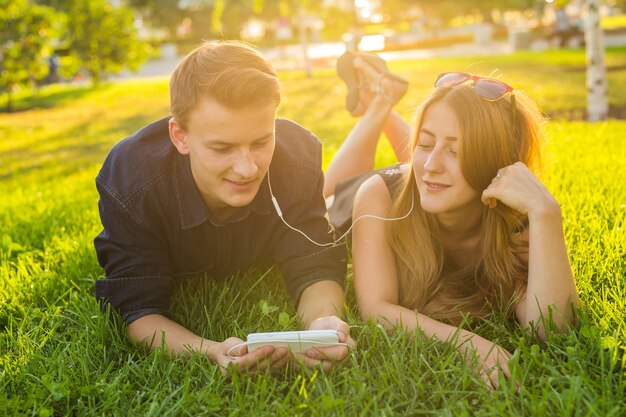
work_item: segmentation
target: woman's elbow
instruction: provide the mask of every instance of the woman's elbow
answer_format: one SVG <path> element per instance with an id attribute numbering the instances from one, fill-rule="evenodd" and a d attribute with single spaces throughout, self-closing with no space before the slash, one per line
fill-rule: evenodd
<path id="1" fill-rule="evenodd" d="M 361 302 L 359 304 L 360 316 L 362 320 L 366 321 L 372 319 L 376 320 L 381 310 L 380 303 L 372 302 Z"/>
<path id="2" fill-rule="evenodd" d="M 578 305 L 578 299 L 570 301 L 560 309 L 554 304 L 546 307 L 546 314 L 542 311 L 534 315 L 530 315 L 521 323 L 524 328 L 535 333 L 543 340 L 547 339 L 549 332 L 548 330 L 562 333 L 566 332 L 577 323 L 577 318 L 576 312 Z"/>

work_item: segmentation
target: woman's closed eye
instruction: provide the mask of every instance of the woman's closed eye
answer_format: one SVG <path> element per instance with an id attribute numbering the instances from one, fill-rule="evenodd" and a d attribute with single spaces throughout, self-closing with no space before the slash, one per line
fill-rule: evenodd
<path id="1" fill-rule="evenodd" d="M 433 149 L 435 146 L 435 142 L 433 139 L 429 138 L 419 138 L 418 140 L 417 147 L 418 147 L 425 150 Z"/>

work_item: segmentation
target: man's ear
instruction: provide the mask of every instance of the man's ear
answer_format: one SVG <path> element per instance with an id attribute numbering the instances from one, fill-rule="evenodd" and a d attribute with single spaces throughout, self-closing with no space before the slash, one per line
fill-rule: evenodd
<path id="1" fill-rule="evenodd" d="M 183 156 L 189 154 L 189 151 L 187 135 L 185 131 L 177 120 L 173 116 L 169 121 L 169 132 L 170 138 L 172 143 Z"/>

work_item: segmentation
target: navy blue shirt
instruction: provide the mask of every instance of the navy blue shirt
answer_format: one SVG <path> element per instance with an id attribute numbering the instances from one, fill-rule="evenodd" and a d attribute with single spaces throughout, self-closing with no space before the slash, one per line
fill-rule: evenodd
<path id="1" fill-rule="evenodd" d="M 342 285 L 346 272 L 346 245 L 320 247 L 311 243 L 301 235 L 285 226 L 278 216 L 271 201 L 266 175 L 257 195 L 249 205 L 239 209 L 225 221 L 216 220 L 206 205 L 193 179 L 188 155 L 181 155 L 170 142 L 167 117 L 145 127 L 116 145 L 108 155 L 96 179 L 97 188 L 100 195 L 99 208 L 103 229 L 94 242 L 99 263 L 105 269 L 106 279 L 96 281 L 95 294 L 103 307 L 108 303 L 117 310 L 127 324 L 147 314 L 168 314 L 171 291 L 177 282 L 187 277 L 207 275 L 219 279 L 253 265 L 277 264 L 280 270 L 287 290 L 296 301 L 307 286 L 322 280 L 334 280 Z M 271 186 L 286 221 L 319 242 L 333 242 L 334 232 L 328 221 L 322 191 L 324 178 L 321 168 L 321 144 L 311 133 L 293 122 L 277 119 L 276 124 L 276 147 L 270 167 Z"/>

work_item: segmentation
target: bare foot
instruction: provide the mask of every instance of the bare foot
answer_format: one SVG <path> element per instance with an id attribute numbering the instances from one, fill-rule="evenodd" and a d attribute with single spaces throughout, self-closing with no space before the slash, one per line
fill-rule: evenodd
<path id="1" fill-rule="evenodd" d="M 378 62 L 372 60 L 372 56 L 360 54 L 354 59 L 354 66 L 360 74 L 364 77 L 367 88 L 362 88 L 359 90 L 368 90 L 371 94 L 381 96 L 394 105 L 404 96 L 408 88 L 408 81 L 401 77 L 392 73 L 386 69 L 386 65 L 372 65 L 372 62 Z M 379 60 L 384 64 L 384 62 L 381 58 L 375 57 Z"/>

